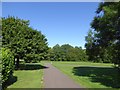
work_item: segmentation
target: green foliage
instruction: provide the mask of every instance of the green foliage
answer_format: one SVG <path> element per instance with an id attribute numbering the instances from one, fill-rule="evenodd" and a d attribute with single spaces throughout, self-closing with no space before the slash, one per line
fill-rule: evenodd
<path id="1" fill-rule="evenodd" d="M 91 24 L 91 29 L 92 27 L 93 31 L 92 35 L 89 34 L 91 34 L 89 31 L 86 41 L 87 42 L 85 46 L 86 46 L 86 50 L 89 57 L 89 60 L 93 60 L 95 62 L 112 62 L 119 65 L 117 66 L 120 66 L 120 16 L 119 12 L 120 6 L 120 2 L 103 2 L 102 4 L 101 2 L 96 12 L 97 15 L 94 18 L 94 19 Z"/>
<path id="2" fill-rule="evenodd" d="M 6 82 L 10 77 L 12 75 L 14 67 L 14 58 L 12 54 L 9 49 L 3 48 L 2 49 L 2 78 L 3 88 Z"/>
<path id="3" fill-rule="evenodd" d="M 59 46 L 58 44 L 56 45 L 51 49 L 49 51 L 49 56 L 50 60 L 55 61 L 86 61 L 87 59 L 87 57 L 85 51 L 80 47 L 75 47 L 75 48 L 68 44 L 63 44 L 65 45 Z"/>
<path id="4" fill-rule="evenodd" d="M 85 37 L 85 39 L 87 43 L 85 45 L 86 49 L 86 53 L 89 57 L 87 58 L 91 61 L 93 61 L 94 60 L 97 53 L 94 46 L 95 46 L 94 43 L 94 34 L 92 30 L 90 29 L 88 33 L 88 36 Z M 94 48 L 93 49 L 93 47 L 94 47 Z"/>
<path id="5" fill-rule="evenodd" d="M 28 62 L 37 62 L 43 59 L 44 58 L 39 58 L 39 54 L 43 56 L 40 57 L 44 57 L 44 54 L 47 53 L 48 46 L 47 45 L 47 40 L 43 34 L 39 31 L 32 29 L 34 28 L 29 27 L 29 21 L 20 19 L 18 18 L 13 17 L 10 17 L 6 18 L 2 18 L 2 30 L 3 40 L 2 38 L 3 47 L 7 47 L 8 48 L 12 51 L 15 58 L 17 58 L 17 67 L 19 64 L 19 59 L 24 59 L 25 57 L 25 61 Z M 38 55 L 38 59 L 37 57 Z"/>
<path id="6" fill-rule="evenodd" d="M 24 58 L 25 62 L 28 63 L 32 63 L 41 62 L 39 61 L 44 60 L 44 55 L 40 54 L 26 54 L 26 56 Z"/>

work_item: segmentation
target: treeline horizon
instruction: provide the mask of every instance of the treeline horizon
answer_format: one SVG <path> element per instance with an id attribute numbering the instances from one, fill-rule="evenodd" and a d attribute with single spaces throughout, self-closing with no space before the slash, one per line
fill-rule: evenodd
<path id="1" fill-rule="evenodd" d="M 51 48 L 49 48 L 48 53 L 48 60 L 55 61 L 87 61 L 88 55 L 87 57 L 85 49 L 82 49 L 82 47 L 78 47 L 78 46 L 73 47 L 73 46 L 69 44 L 65 44 L 61 45 L 57 44 Z"/>

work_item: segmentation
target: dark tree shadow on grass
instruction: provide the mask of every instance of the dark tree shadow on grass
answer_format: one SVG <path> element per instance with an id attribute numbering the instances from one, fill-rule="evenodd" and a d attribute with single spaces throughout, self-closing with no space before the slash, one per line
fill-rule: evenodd
<path id="1" fill-rule="evenodd" d="M 9 86 L 13 84 L 17 81 L 17 76 L 12 76 L 10 77 L 12 78 L 8 79 L 7 86 Z"/>
<path id="2" fill-rule="evenodd" d="M 20 64 L 19 66 L 19 70 L 36 70 L 43 69 L 47 69 L 48 67 L 35 63 L 28 63 L 26 64 Z"/>
<path id="3" fill-rule="evenodd" d="M 8 80 L 4 83 L 2 85 L 3 90 L 6 90 L 7 87 L 13 84 L 17 81 L 17 77 L 12 75 L 11 75 Z"/>
<path id="4" fill-rule="evenodd" d="M 74 67 L 73 70 L 74 75 L 81 76 L 90 77 L 91 82 L 98 82 L 102 84 L 103 85 L 114 88 L 120 88 L 120 76 L 119 72 L 117 68 L 107 67 Z"/>

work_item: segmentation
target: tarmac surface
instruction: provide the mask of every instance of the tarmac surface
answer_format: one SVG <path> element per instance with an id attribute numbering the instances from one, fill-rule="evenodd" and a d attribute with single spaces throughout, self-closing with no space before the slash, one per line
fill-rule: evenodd
<path id="1" fill-rule="evenodd" d="M 70 78 L 66 75 L 64 74 L 55 67 L 49 63 L 44 66 L 49 67 L 45 69 L 44 70 L 44 88 L 82 88 Z"/>

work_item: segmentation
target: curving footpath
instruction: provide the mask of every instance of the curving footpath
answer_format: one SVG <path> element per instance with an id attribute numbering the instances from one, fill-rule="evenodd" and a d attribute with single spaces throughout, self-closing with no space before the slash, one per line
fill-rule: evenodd
<path id="1" fill-rule="evenodd" d="M 47 66 L 45 67 L 49 67 L 45 69 L 44 70 L 44 88 L 82 88 L 77 84 L 70 78 L 66 75 L 62 73 L 56 68 L 49 63 L 45 65 Z"/>

